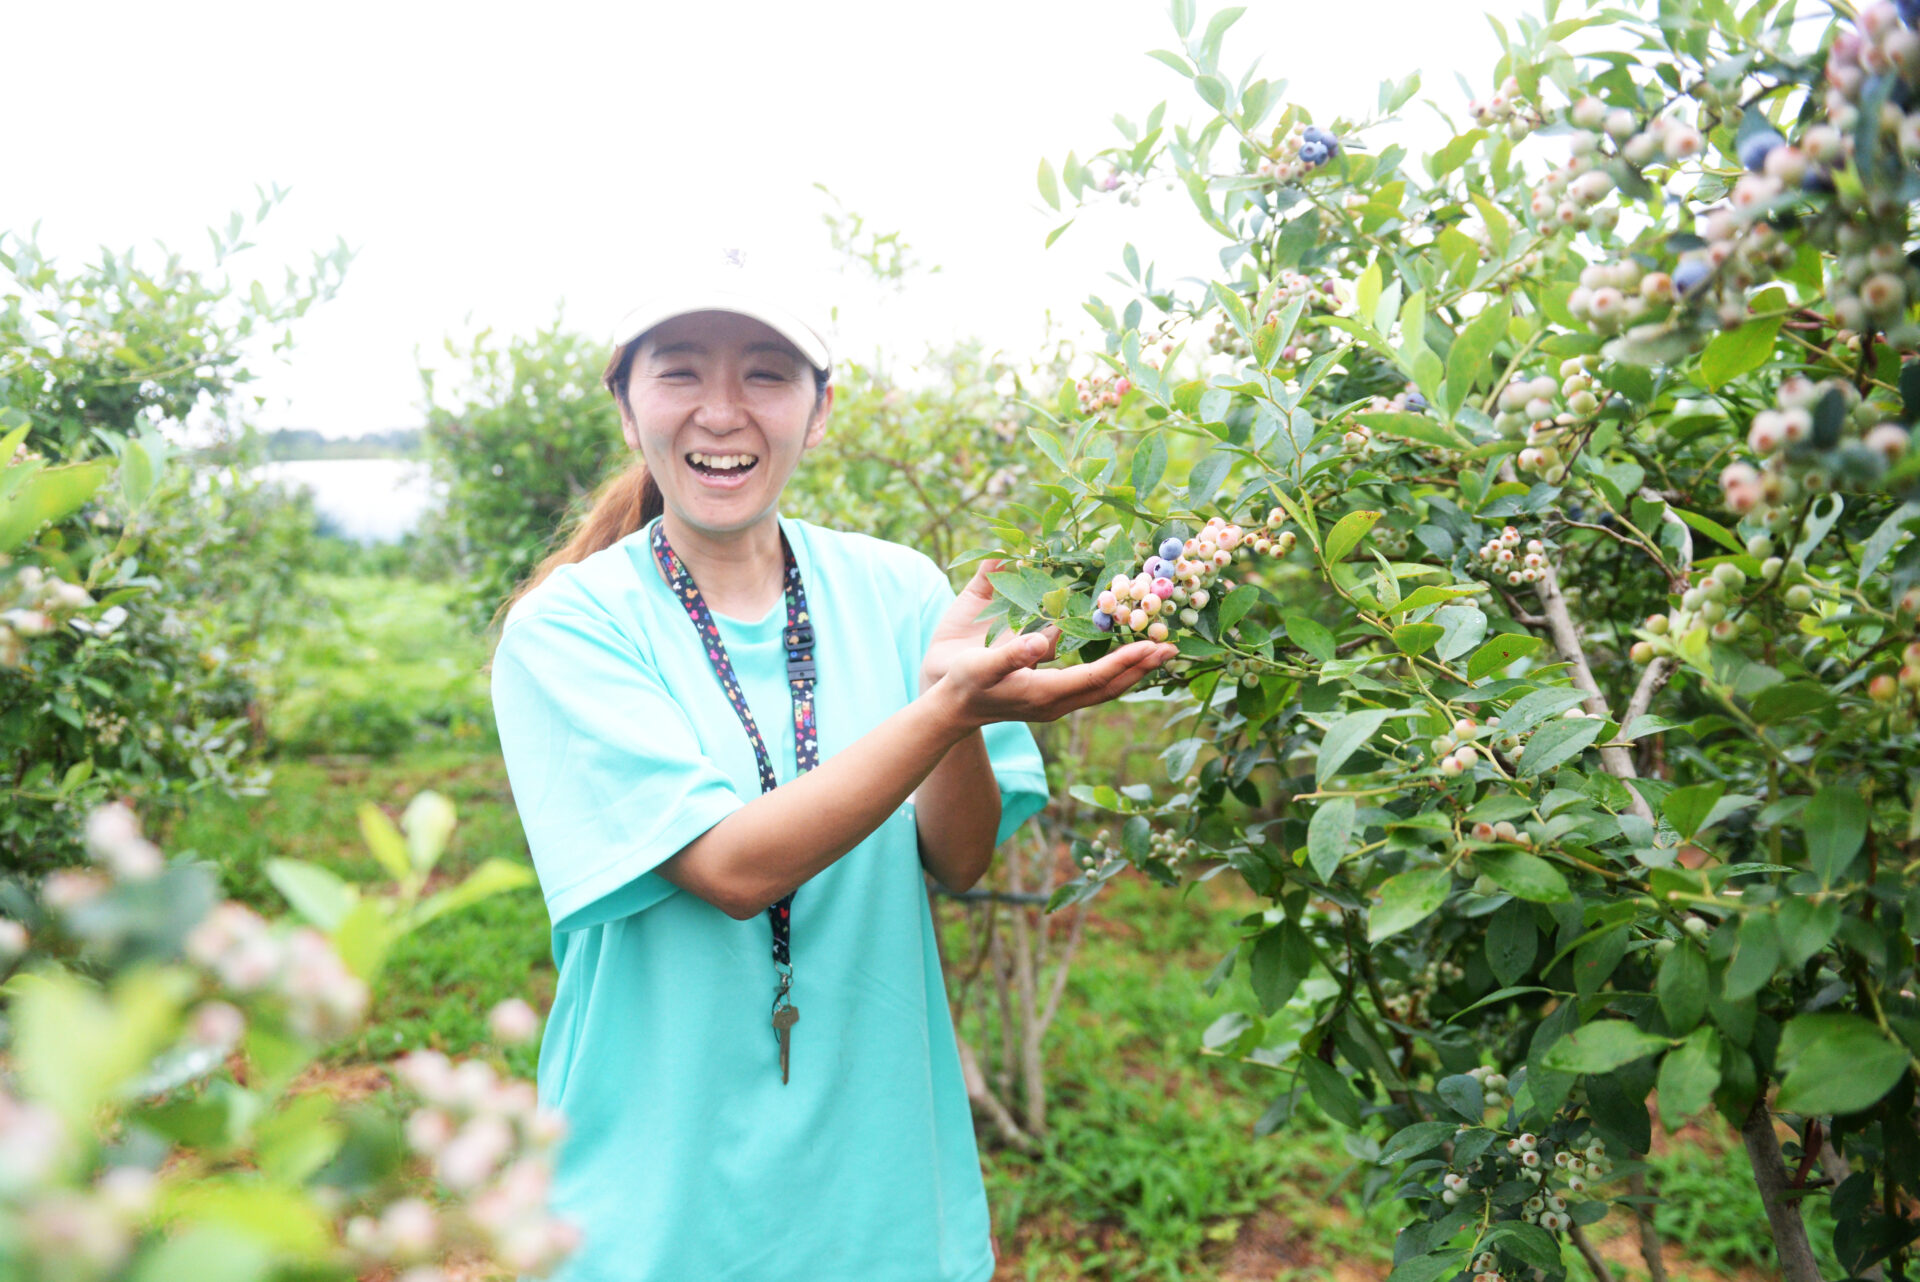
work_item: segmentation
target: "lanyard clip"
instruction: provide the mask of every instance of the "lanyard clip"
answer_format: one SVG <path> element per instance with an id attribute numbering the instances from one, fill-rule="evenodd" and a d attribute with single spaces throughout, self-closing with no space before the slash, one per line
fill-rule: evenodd
<path id="1" fill-rule="evenodd" d="M 816 680 L 816 669 L 812 654 L 815 638 L 814 632 L 810 624 L 804 622 L 785 630 L 785 643 L 788 651 L 787 668 L 790 683 Z"/>

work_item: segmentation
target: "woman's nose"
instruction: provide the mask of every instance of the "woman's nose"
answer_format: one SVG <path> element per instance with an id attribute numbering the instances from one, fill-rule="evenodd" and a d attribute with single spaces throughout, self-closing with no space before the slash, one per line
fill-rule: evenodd
<path id="1" fill-rule="evenodd" d="M 737 389 L 721 385 L 715 385 L 705 392 L 695 414 L 696 425 L 717 431 L 731 430 L 746 425 L 748 420 L 744 399 Z"/>

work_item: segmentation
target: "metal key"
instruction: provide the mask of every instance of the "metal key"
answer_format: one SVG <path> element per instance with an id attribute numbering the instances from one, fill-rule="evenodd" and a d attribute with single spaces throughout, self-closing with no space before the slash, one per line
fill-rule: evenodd
<path id="1" fill-rule="evenodd" d="M 788 1083 L 791 1029 L 800 1017 L 796 1006 L 786 1005 L 776 1010 L 773 1016 L 773 1025 L 777 1032 L 779 1040 L 779 1054 L 783 1085 Z"/>

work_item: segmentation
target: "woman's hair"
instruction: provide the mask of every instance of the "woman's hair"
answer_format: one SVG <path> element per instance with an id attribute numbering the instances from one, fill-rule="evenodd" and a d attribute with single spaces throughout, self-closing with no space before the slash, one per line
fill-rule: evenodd
<path id="1" fill-rule="evenodd" d="M 577 562 L 620 541 L 662 514 L 664 505 L 660 491 L 637 452 L 633 462 L 598 486 L 584 515 L 572 527 L 561 546 L 550 552 L 498 608 L 491 623 L 498 628 L 513 605 L 559 567 Z M 615 400 L 623 421 L 632 418 L 628 387 L 633 362 L 650 329 L 614 351 L 600 379 Z M 819 411 L 830 380 L 830 371 L 809 365 L 816 385 L 815 414 Z"/>

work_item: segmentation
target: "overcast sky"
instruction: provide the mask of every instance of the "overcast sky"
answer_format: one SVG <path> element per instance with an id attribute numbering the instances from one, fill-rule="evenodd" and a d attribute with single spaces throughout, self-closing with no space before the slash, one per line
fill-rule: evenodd
<path id="1" fill-rule="evenodd" d="M 422 397 L 417 361 L 446 365 L 441 341 L 483 326 L 523 333 L 551 320 L 563 299 L 569 324 L 598 335 L 626 310 L 652 256 L 719 238 L 827 258 L 821 182 L 877 229 L 899 231 L 939 273 L 883 309 L 849 295 L 842 308 L 840 351 L 863 355 L 881 344 L 898 360 L 964 333 L 1019 351 L 1038 343 L 1049 311 L 1072 334 L 1088 330 L 1079 302 L 1092 292 L 1118 293 L 1106 276 L 1129 238 L 1175 273 L 1218 271 L 1217 246 L 1179 191 L 1136 208 L 1106 203 L 1046 250 L 1045 234 L 1062 220 L 1036 194 L 1037 161 L 1114 144 L 1116 111 L 1136 121 L 1165 97 L 1171 122 L 1204 112 L 1190 85 L 1145 52 L 1177 44 L 1162 0 L 982 0 L 940 7 L 888 0 L 746 3 L 272 5 L 30 3 L 8 12 L 8 97 L 36 110 L 16 116 L 0 198 L 0 232 L 40 226 L 42 248 L 70 261 L 159 240 L 204 263 L 207 226 L 255 206 L 256 183 L 292 188 L 255 250 L 232 262 L 236 275 L 274 281 L 340 236 L 359 251 L 340 295 L 301 321 L 292 354 L 259 360 L 262 426 L 310 426 L 337 436 L 418 423 Z M 1320 119 L 1372 110 L 1381 78 L 1420 69 L 1426 95 L 1463 119 L 1458 69 L 1484 94 L 1499 48 L 1479 2 L 1304 4 L 1257 0 L 1228 36 L 1222 62 L 1236 78 L 1252 58 Z M 1417 100 L 1407 108 L 1409 144 L 1435 145 L 1437 117 Z"/>

